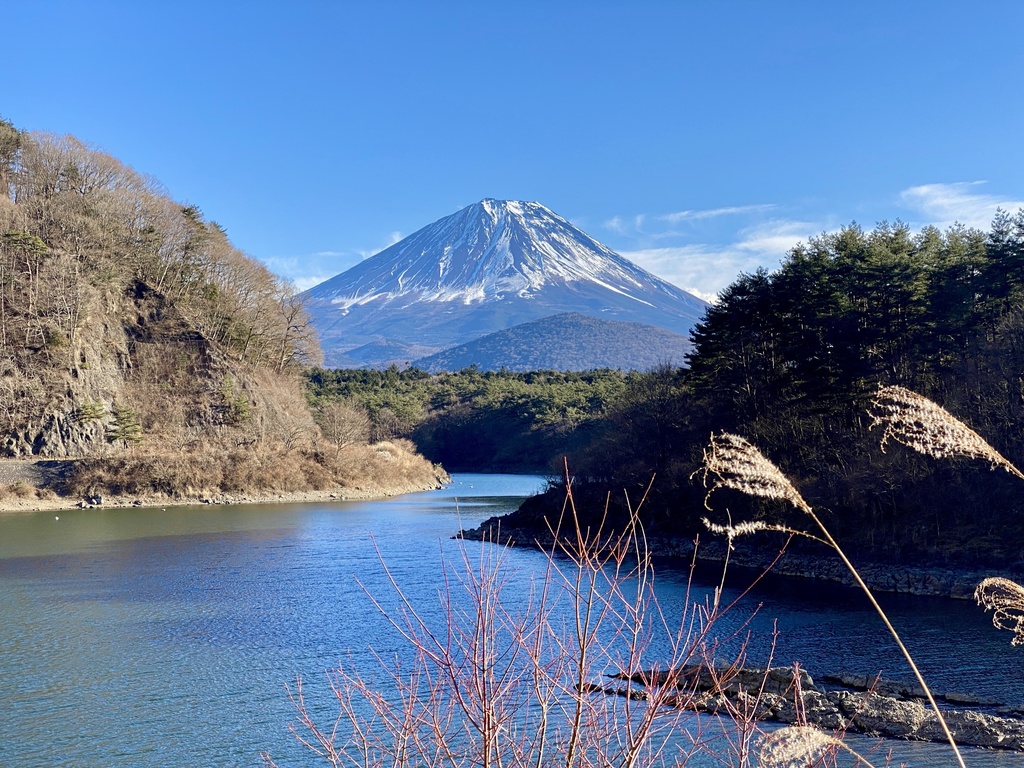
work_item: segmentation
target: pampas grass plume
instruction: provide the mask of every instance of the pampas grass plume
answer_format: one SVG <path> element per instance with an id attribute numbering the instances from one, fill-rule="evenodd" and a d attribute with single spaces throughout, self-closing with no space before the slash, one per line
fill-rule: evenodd
<path id="1" fill-rule="evenodd" d="M 846 750 L 870 768 L 870 763 L 838 739 L 810 726 L 796 725 L 785 727 L 765 735 L 761 740 L 759 746 L 759 763 L 762 768 L 805 768 L 810 765 L 815 764 L 831 750 L 840 749 Z"/>
<path id="2" fill-rule="evenodd" d="M 730 488 L 752 496 L 788 501 L 805 512 L 810 512 L 809 506 L 782 472 L 746 439 L 729 433 L 711 435 L 710 445 L 704 450 L 704 482 L 709 488 L 708 497 L 719 488 Z M 709 476 L 715 477 L 709 484 Z"/>
<path id="3" fill-rule="evenodd" d="M 988 461 L 993 468 L 999 466 L 1023 480 L 1024 476 L 1017 468 L 994 449 L 977 433 L 934 402 L 902 386 L 881 386 L 872 401 L 870 428 L 883 426 L 881 445 L 883 450 L 890 439 L 935 458 L 963 457 Z"/>
<path id="4" fill-rule="evenodd" d="M 975 591 L 975 599 L 984 609 L 993 611 L 992 621 L 995 628 L 1008 630 L 1014 633 L 1011 645 L 1024 645 L 1024 587 L 1008 579 L 1001 577 L 989 577 L 979 583 Z"/>

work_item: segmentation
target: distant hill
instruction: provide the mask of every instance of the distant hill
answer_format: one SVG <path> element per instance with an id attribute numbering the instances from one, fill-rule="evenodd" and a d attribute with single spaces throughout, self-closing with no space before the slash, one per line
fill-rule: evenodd
<path id="1" fill-rule="evenodd" d="M 328 366 L 377 366 L 411 362 L 404 347 L 419 347 L 420 358 L 492 333 L 560 313 L 573 312 L 602 319 L 648 324 L 685 337 L 704 313 L 708 303 L 647 272 L 617 254 L 539 203 L 485 199 L 422 229 L 358 265 L 301 295 L 319 336 Z"/>
<path id="2" fill-rule="evenodd" d="M 457 371 L 474 365 L 483 370 L 507 370 L 515 372 L 538 370 L 580 371 L 595 369 L 649 370 L 662 363 L 681 366 L 692 345 L 688 338 L 655 326 L 638 323 L 596 319 L 579 313 L 563 313 L 493 333 L 473 341 L 415 361 L 414 366 L 430 372 Z"/>

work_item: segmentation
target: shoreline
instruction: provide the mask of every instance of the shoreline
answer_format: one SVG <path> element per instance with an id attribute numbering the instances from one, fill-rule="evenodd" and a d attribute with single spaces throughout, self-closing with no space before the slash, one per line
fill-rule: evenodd
<path id="1" fill-rule="evenodd" d="M 864 562 L 856 564 L 861 576 L 873 592 L 974 601 L 974 590 L 982 579 L 992 576 L 1002 576 L 1019 582 L 1024 581 L 1024 574 L 1016 569 L 983 566 L 970 569 L 941 564 L 933 565 Z M 826 551 L 820 556 L 788 551 L 773 564 L 779 549 L 770 547 L 763 549 L 738 545 L 729 554 L 729 567 L 757 573 L 762 572 L 786 579 L 796 579 L 808 584 L 821 583 L 857 590 L 859 586 L 839 558 Z M 694 540 L 651 535 L 645 539 L 650 555 L 675 559 L 681 562 L 695 561 L 708 565 L 725 562 L 727 544 L 714 540 L 700 540 L 696 549 Z M 556 543 L 546 528 L 542 533 L 530 527 L 501 527 L 502 519 L 492 517 L 475 528 L 464 529 L 455 535 L 459 538 L 500 544 L 549 549 Z"/>
<path id="2" fill-rule="evenodd" d="M 153 507 L 358 501 L 383 499 L 406 494 L 441 489 L 452 478 L 438 465 L 414 478 L 397 478 L 392 482 L 376 482 L 369 479 L 349 485 L 337 485 L 316 489 L 289 491 L 271 489 L 227 492 L 207 490 L 187 490 L 180 493 L 102 494 L 87 497 L 58 495 L 54 489 L 78 459 L 0 459 L 0 487 L 6 487 L 7 492 L 0 500 L 0 515 L 94 508 L 149 508 Z"/>
<path id="3" fill-rule="evenodd" d="M 446 483 L 438 481 L 429 485 L 425 484 L 398 485 L 388 488 L 372 487 L 339 487 L 331 489 L 298 491 L 258 491 L 234 494 L 199 494 L 183 496 L 149 495 L 103 496 L 100 504 L 90 503 L 85 499 L 56 496 L 51 498 L 9 498 L 0 500 L 0 516 L 41 512 L 81 509 L 145 508 L 177 506 L 200 506 L 360 501 L 384 499 L 407 494 L 441 489 Z"/>

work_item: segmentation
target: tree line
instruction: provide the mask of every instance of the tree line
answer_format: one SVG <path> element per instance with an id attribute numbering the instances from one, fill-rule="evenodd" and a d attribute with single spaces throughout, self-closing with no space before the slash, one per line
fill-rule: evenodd
<path id="1" fill-rule="evenodd" d="M 429 373 L 415 368 L 401 370 L 393 366 L 383 370 L 365 369 L 341 370 L 312 369 L 308 375 L 310 399 L 317 411 L 334 419 L 339 415 L 338 404 L 343 403 L 349 416 L 348 425 L 363 421 L 372 439 L 410 437 L 426 457 L 454 471 L 499 471 L 556 472 L 561 455 L 592 440 L 592 431 L 623 392 L 644 376 L 610 369 L 575 373 L 552 371 L 517 372 L 503 371 L 481 371 L 473 367 L 456 372 Z"/>

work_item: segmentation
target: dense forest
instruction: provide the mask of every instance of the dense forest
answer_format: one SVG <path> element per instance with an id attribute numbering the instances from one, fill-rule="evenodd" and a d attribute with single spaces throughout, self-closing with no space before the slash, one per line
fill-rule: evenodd
<path id="1" fill-rule="evenodd" d="M 915 234 L 902 224 L 881 223 L 870 232 L 853 225 L 792 249 L 778 271 L 741 275 L 721 296 L 694 331 L 695 348 L 678 380 L 676 408 L 665 421 L 669 450 L 640 447 L 638 456 L 659 455 L 647 468 L 660 470 L 649 509 L 653 525 L 680 535 L 699 531 L 704 490 L 692 479 L 711 431 L 731 431 L 747 437 L 795 481 L 804 497 L 825 515 L 830 529 L 859 556 L 882 562 L 1019 565 L 1024 538 L 1024 487 L 1010 476 L 978 463 L 933 460 L 895 446 L 882 453 L 868 415 L 871 398 L 881 384 L 899 384 L 933 399 L 973 427 L 1012 460 L 1024 461 L 1024 313 L 1024 214 L 998 213 L 988 233 L 955 226 L 944 233 L 931 227 Z M 596 488 L 637 488 L 646 478 L 642 460 L 619 462 L 607 446 L 583 452 L 576 469 Z M 779 506 L 723 496 L 713 504 L 721 516 L 728 509 L 735 518 L 780 515 Z"/>
<path id="2" fill-rule="evenodd" d="M 644 374 L 605 370 L 574 373 L 543 371 L 520 373 L 505 371 L 481 371 L 472 367 L 461 371 L 431 374 L 416 368 L 401 370 L 394 366 L 384 370 L 364 369 L 310 370 L 309 387 L 311 400 L 324 423 L 328 415 L 337 432 L 368 433 L 374 439 L 411 438 L 425 456 L 452 471 L 560 472 L 561 457 L 567 452 L 573 453 L 594 440 L 596 430 L 608 417 L 611 406 L 646 378 Z"/>
<path id="3" fill-rule="evenodd" d="M 315 398 L 342 396 L 367 411 L 373 424 L 414 438 L 426 453 L 459 469 L 545 469 L 555 473 L 566 455 L 579 498 L 598 511 L 611 491 L 614 509 L 627 495 L 635 501 L 654 480 L 644 511 L 651 532 L 688 537 L 700 531 L 705 491 L 693 476 L 712 431 L 732 431 L 747 437 L 787 473 L 839 538 L 860 556 L 880 561 L 1019 564 L 1024 538 L 1024 485 L 979 463 L 931 460 L 895 446 L 883 452 L 868 415 L 871 397 L 881 384 L 900 384 L 933 399 L 976 429 L 1008 458 L 1024 464 L 1024 226 L 1024 213 L 998 213 L 989 232 L 958 227 L 914 233 L 900 223 L 881 223 L 869 232 L 853 225 L 794 248 L 777 271 L 740 275 L 696 327 L 688 368 L 661 367 L 646 373 L 528 374 L 464 372 L 431 376 L 421 371 L 316 371 L 312 378 Z M 714 505 L 736 517 L 780 515 L 778 507 L 722 496 Z M 554 489 L 547 498 L 527 503 L 517 517 L 520 524 L 561 506 L 562 491 Z"/>
<path id="4" fill-rule="evenodd" d="M 995 562 L 1017 566 L 1024 537 L 1024 487 L 1005 473 L 993 473 L 983 464 L 939 462 L 893 447 L 883 454 L 866 418 L 871 396 L 880 384 L 899 384 L 931 398 L 974 427 L 1011 460 L 1024 461 L 1024 313 L 1024 213 L 998 213 L 988 233 L 955 226 L 944 233 L 931 227 L 915 234 L 902 224 L 882 223 L 868 233 L 853 225 L 793 249 L 777 272 L 740 276 L 696 329 L 687 383 L 704 427 L 743 433 L 786 469 L 813 505 L 828 511 L 833 530 L 864 552 L 883 560 L 943 559 L 952 562 Z"/>
<path id="5" fill-rule="evenodd" d="M 302 370 L 320 360 L 319 344 L 293 288 L 233 246 L 221 226 L 205 218 L 198 207 L 174 202 L 159 183 L 72 137 L 25 132 L 0 119 L 0 456 L 78 459 L 77 470 L 62 490 L 69 493 L 191 494 L 268 489 L 298 490 L 359 481 L 351 465 L 372 466 L 372 456 L 341 466 L 330 449 L 303 396 Z"/>

